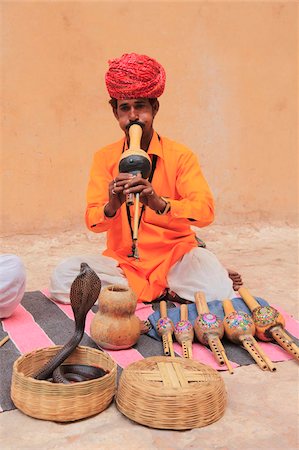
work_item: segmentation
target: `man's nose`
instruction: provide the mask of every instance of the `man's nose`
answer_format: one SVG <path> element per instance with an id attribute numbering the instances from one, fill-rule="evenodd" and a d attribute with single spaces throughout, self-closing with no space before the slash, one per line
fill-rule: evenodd
<path id="1" fill-rule="evenodd" d="M 137 110 L 133 107 L 132 107 L 129 112 L 129 117 L 130 121 L 133 121 L 138 119 L 138 114 Z"/>

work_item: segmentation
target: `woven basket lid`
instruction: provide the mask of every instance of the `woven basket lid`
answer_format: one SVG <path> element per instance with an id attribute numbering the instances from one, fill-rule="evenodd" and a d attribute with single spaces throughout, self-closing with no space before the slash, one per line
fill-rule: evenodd
<path id="1" fill-rule="evenodd" d="M 182 430 L 205 426 L 217 421 L 224 413 L 227 397 L 223 380 L 216 370 L 199 362 L 183 358 L 155 356 L 133 363 L 123 370 L 119 383 L 116 399 L 117 408 L 129 418 L 137 422 L 154 428 Z"/>

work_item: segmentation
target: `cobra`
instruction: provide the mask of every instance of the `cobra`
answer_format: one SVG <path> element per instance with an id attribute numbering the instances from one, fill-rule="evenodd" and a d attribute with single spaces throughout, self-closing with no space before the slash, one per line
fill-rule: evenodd
<path id="1" fill-rule="evenodd" d="M 57 352 L 55 356 L 46 363 L 33 377 L 38 380 L 46 380 L 52 377 L 54 382 L 61 383 L 69 383 L 75 381 L 86 381 L 86 380 L 100 377 L 106 374 L 106 371 L 101 368 L 92 366 L 76 364 L 68 365 L 61 365 L 72 353 L 79 344 L 83 336 L 84 332 L 86 317 L 88 312 L 95 303 L 99 296 L 101 289 L 101 283 L 100 279 L 94 271 L 89 267 L 87 263 L 81 263 L 80 272 L 71 285 L 70 296 L 70 300 L 75 320 L 75 331 L 70 340 Z"/>

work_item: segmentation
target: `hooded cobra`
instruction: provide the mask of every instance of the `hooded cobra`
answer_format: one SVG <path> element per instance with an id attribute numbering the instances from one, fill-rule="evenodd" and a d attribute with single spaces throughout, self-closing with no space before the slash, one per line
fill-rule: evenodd
<path id="1" fill-rule="evenodd" d="M 75 332 L 69 341 L 58 351 L 56 355 L 45 364 L 33 377 L 38 380 L 45 380 L 53 377 L 53 382 L 64 383 L 69 383 L 73 381 L 83 381 L 100 377 L 107 373 L 102 368 L 84 365 L 61 365 L 72 353 L 79 344 L 84 334 L 85 323 L 87 314 L 98 298 L 101 290 L 101 281 L 95 272 L 89 267 L 87 263 L 82 263 L 79 274 L 72 283 L 70 293 L 70 299 L 75 321 Z"/>

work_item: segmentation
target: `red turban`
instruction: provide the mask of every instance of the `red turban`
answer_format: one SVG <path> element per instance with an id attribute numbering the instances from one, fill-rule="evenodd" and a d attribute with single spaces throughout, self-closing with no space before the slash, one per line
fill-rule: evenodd
<path id="1" fill-rule="evenodd" d="M 145 55 L 141 55 L 134 53 L 129 54 L 125 54 L 120 58 L 109 60 L 109 68 L 106 74 L 105 79 L 108 92 L 112 98 L 121 99 L 146 98 L 156 98 L 162 95 L 165 85 L 166 74 L 164 68 L 155 60 Z"/>

